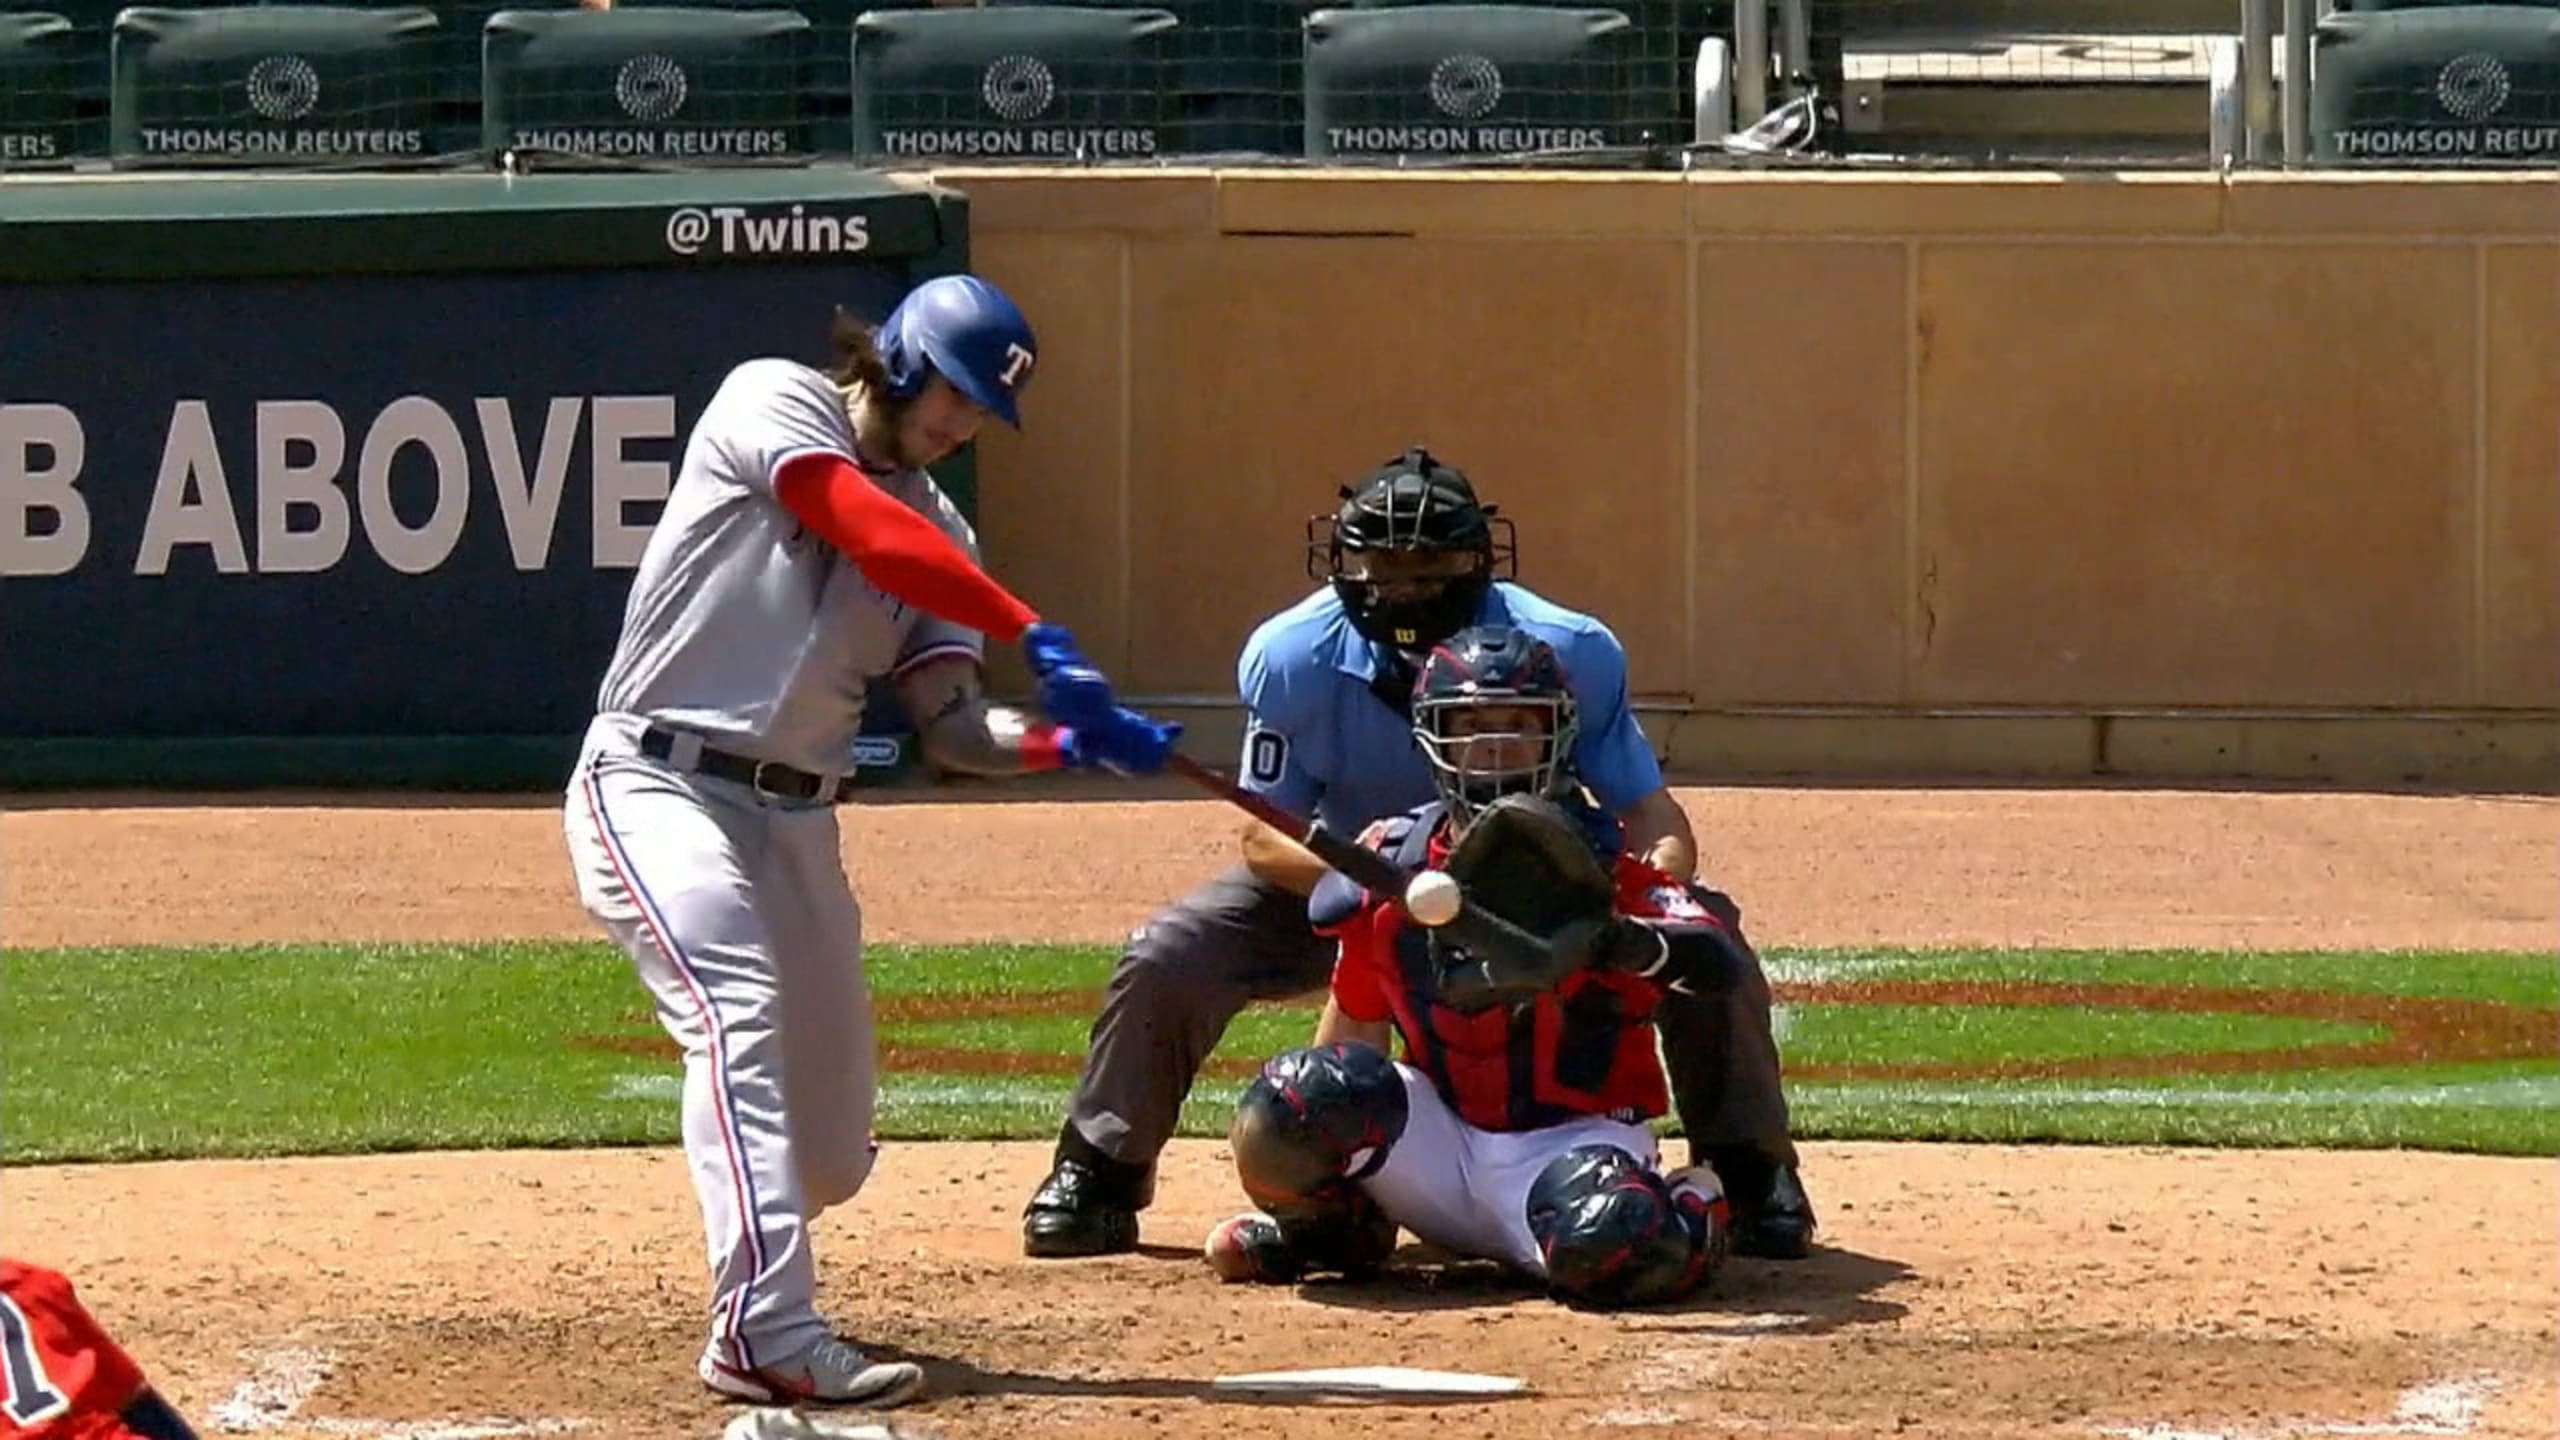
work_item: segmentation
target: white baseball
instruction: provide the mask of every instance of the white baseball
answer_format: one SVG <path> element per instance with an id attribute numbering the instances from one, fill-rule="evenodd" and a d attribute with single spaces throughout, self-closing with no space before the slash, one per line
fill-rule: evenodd
<path id="1" fill-rule="evenodd" d="M 1445 925 L 1456 918 L 1462 907 L 1462 891 L 1457 881 L 1445 872 L 1428 869 L 1415 875 L 1408 883 L 1404 896 L 1404 907 L 1417 923 L 1430 927 Z"/>

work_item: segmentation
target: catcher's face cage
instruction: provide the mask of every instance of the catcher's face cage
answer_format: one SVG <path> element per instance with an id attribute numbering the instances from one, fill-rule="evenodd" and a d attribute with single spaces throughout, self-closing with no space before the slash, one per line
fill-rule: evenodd
<path id="1" fill-rule="evenodd" d="M 1569 693 L 1530 694 L 1496 689 L 1480 689 L 1464 695 L 1418 697 L 1414 704 L 1415 738 L 1432 770 L 1435 788 L 1454 820 L 1463 828 L 1484 808 L 1505 795 L 1524 793 L 1562 801 L 1576 787 L 1569 762 L 1578 733 L 1578 708 Z M 1544 714 L 1543 734 L 1533 734 L 1525 729 L 1492 729 L 1458 724 L 1455 717 L 1495 707 L 1511 707 Z M 1488 763 L 1506 751 L 1517 751 L 1532 758 L 1513 764 Z"/>

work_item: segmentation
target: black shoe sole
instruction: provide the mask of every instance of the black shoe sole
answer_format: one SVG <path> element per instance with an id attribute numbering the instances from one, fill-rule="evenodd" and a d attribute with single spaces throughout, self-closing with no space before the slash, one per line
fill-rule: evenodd
<path id="1" fill-rule="evenodd" d="M 1040 1212 L 1025 1222 L 1024 1253 L 1030 1258 L 1082 1258 L 1134 1252 L 1138 1242 L 1138 1227 L 1135 1215 L 1127 1212 L 1085 1213 Z"/>

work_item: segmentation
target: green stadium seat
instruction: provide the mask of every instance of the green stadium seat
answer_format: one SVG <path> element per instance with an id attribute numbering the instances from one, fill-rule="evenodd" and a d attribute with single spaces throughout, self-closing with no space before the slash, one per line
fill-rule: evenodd
<path id="1" fill-rule="evenodd" d="M 847 148 L 851 85 L 850 54 L 852 24 L 857 13 L 873 6 L 854 0 L 614 0 L 618 9 L 671 5 L 724 9 L 757 9 L 788 8 L 811 22 L 805 103 L 808 108 L 813 146 L 822 151 L 841 152 Z M 522 0 L 504 0 L 492 9 Z"/>
<path id="2" fill-rule="evenodd" d="M 1303 151 L 1304 22 L 1315 10 L 1347 4 L 1356 8 L 1385 8 L 1440 0 L 1153 0 L 1176 15 L 1181 90 L 1177 98 L 1184 151 L 1297 154 Z M 1664 137 L 1686 132 L 1682 76 L 1705 34 L 1731 34 L 1731 4 L 1684 0 L 1629 0 L 1613 7 L 1635 22 L 1644 96 L 1659 102 L 1649 122 Z M 1558 0 L 1556 8 L 1576 8 L 1582 0 Z"/>
<path id="3" fill-rule="evenodd" d="M 1309 15 L 1332 4 L 1383 8 L 1437 0 L 1132 0 L 1161 5 L 1177 17 L 1177 152 L 1295 155 L 1303 152 L 1305 76 L 1304 24 Z M 1652 124 L 1664 136 L 1682 129 L 1682 77 L 1704 34 L 1730 32 L 1729 6 L 1701 5 L 1700 0 L 1630 0 L 1616 8 L 1636 22 L 1647 96 L 1660 102 Z M 1556 8 L 1575 8 L 1575 0 L 1560 0 Z"/>
<path id="4" fill-rule="evenodd" d="M 983 8 L 874 11 L 858 16 L 853 28 L 854 154 L 866 158 L 965 157 L 1065 162 L 1152 159 L 1169 147 L 1171 41 L 1179 22 L 1166 10 L 1009 5 Z"/>
<path id="5" fill-rule="evenodd" d="M 1163 147 L 1170 154 L 1296 155 L 1301 141 L 1302 21 L 1324 0 L 1068 0 L 1072 4 L 1098 4 L 1103 8 L 1162 9 L 1178 22 L 1169 35 L 1167 101 L 1172 113 Z M 871 13 L 940 8 L 926 0 L 877 0 L 864 6 Z M 1043 0 L 995 0 L 989 7 L 1040 4 Z"/>
<path id="6" fill-rule="evenodd" d="M 1730 39 L 1733 34 L 1732 7 L 1730 3 L 1709 5 L 1696 0 L 1618 0 L 1605 6 L 1627 17 L 1633 27 L 1635 77 L 1641 98 L 1656 102 L 1644 115 L 1645 123 L 1666 140 L 1675 142 L 1688 136 L 1687 77 L 1701 40 L 1713 35 Z M 1359 9 L 1454 3 L 1450 0 L 1327 0 Z M 1506 3 L 1552 3 L 1558 8 L 1590 8 L 1590 0 L 1502 0 Z"/>
<path id="7" fill-rule="evenodd" d="M 806 160 L 812 149 L 809 109 L 812 25 L 804 16 L 790 10 L 666 6 L 610 10 L 507 10 L 491 16 L 483 36 L 483 140 L 487 149 L 545 152 L 556 158 L 585 157 L 704 164 Z"/>
<path id="8" fill-rule="evenodd" d="M 1661 98 L 1640 93 L 1638 35 L 1623 11 L 1499 4 L 1319 10 L 1307 19 L 1305 153 L 1312 157 L 1394 155 L 1492 158 L 1531 152 L 1587 150 L 1639 143 Z"/>
<path id="9" fill-rule="evenodd" d="M 73 22 L 58 13 L 0 13 L 0 170 L 67 165 L 78 152 L 78 118 L 71 81 L 75 34 Z"/>
<path id="10" fill-rule="evenodd" d="M 2334 13 L 2315 29 L 2311 128 L 2313 157 L 2324 163 L 2404 165 L 2549 165 L 2560 161 L 2560 8 L 2497 5 L 2428 7 Z"/>
<path id="11" fill-rule="evenodd" d="M 110 148 L 117 165 L 193 167 L 240 165 L 400 165 L 432 159 L 433 43 L 440 29 L 436 15 L 422 7 L 264 5 L 192 9 L 132 8 L 119 13 L 113 29 Z"/>

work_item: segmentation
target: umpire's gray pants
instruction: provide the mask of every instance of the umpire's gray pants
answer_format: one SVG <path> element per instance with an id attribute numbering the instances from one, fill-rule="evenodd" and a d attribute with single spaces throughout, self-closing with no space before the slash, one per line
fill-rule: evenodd
<path id="1" fill-rule="evenodd" d="M 1084 1140 L 1117 1160 L 1150 1167 L 1173 1132 L 1193 1081 L 1232 1020 L 1250 1001 L 1288 999 L 1321 992 L 1328 983 L 1335 944 L 1311 930 L 1304 899 L 1237 865 L 1155 914 L 1133 934 L 1107 985 L 1069 1112 L 1069 1123 Z M 1724 995 L 1668 997 L 1657 1018 L 1677 1112 L 1696 1161 L 1713 1146 L 1752 1143 L 1791 1163 L 1795 1160 L 1770 1017 L 1770 989 L 1754 954 L 1742 983 Z M 1710 901 L 1739 935 L 1739 915 L 1727 897 L 1710 892 Z"/>

